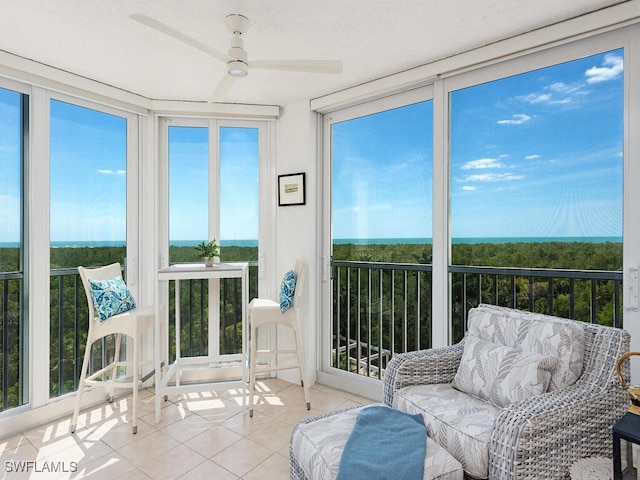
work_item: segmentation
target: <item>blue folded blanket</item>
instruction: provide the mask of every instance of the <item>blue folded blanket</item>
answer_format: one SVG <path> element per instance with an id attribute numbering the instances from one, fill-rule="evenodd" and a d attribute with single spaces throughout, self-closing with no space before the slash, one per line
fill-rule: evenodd
<path id="1" fill-rule="evenodd" d="M 338 472 L 337 480 L 421 480 L 423 476 L 426 447 L 426 428 L 421 414 L 412 415 L 384 406 L 364 407 L 358 415 L 354 428 L 347 441 L 342 454 Z"/>

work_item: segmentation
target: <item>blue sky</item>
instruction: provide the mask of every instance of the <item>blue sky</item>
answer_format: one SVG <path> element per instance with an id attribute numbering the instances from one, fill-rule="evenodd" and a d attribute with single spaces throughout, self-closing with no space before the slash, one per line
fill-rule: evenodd
<path id="1" fill-rule="evenodd" d="M 190 240 L 199 239 L 204 240 L 208 238 L 208 137 L 209 133 L 206 127 L 169 127 L 169 175 L 171 179 L 169 187 L 170 231 L 169 236 L 170 240 Z"/>
<path id="2" fill-rule="evenodd" d="M 20 95 L 0 88 L 0 215 L 0 241 L 18 241 L 20 237 L 20 218 L 18 214 L 20 206 L 19 195 L 20 173 L 19 169 L 20 147 Z"/>
<path id="3" fill-rule="evenodd" d="M 450 211 L 452 237 L 622 237 L 622 183 L 623 75 L 622 51 L 614 51 L 452 92 L 450 99 L 451 123 Z M 333 238 L 431 238 L 432 208 L 431 101 L 422 103 L 336 124 L 333 130 Z"/>
<path id="4" fill-rule="evenodd" d="M 126 237 L 126 119 L 112 115 L 58 101 L 52 100 L 50 106 L 50 199 L 50 233 L 52 241 L 123 241 Z"/>
<path id="5" fill-rule="evenodd" d="M 450 189 L 452 237 L 570 237 L 591 236 L 622 237 L 622 150 L 623 69 L 621 49 L 453 92 L 451 96 L 451 146 Z M 334 238 L 428 238 L 432 236 L 432 101 L 428 101 L 333 125 L 332 210 Z M 52 100 L 51 109 L 51 240 L 56 241 L 120 241 L 126 237 L 126 119 Z M 221 164 L 221 239 L 257 239 L 258 130 L 249 128 L 222 128 L 220 134 Z M 176 128 L 171 134 L 171 200 L 170 236 L 171 240 L 198 240 L 207 238 L 207 161 L 208 133 L 206 128 Z M 0 242 L 19 240 L 19 95 L 0 88 Z"/>
<path id="6" fill-rule="evenodd" d="M 208 231 L 208 154 L 209 144 L 207 127 L 170 127 L 169 171 L 170 183 L 170 241 L 191 240 L 204 240 L 209 238 Z M 258 128 L 221 127 L 219 131 L 220 138 L 220 240 L 252 240 L 258 238 Z"/>
<path id="7" fill-rule="evenodd" d="M 51 241 L 56 242 L 123 242 L 126 237 L 126 118 L 120 117 L 54 100 L 51 102 L 50 149 Z M 171 198 L 170 240 L 204 240 L 208 238 L 208 128 L 172 127 L 170 131 Z M 220 164 L 222 213 L 220 219 L 222 239 L 256 239 L 258 227 L 258 130 L 254 128 L 238 128 L 222 127 L 220 131 Z M 0 242 L 17 242 L 20 237 L 20 173 L 19 169 L 20 147 L 19 110 L 20 97 L 17 93 L 0 89 L 0 209 Z"/>

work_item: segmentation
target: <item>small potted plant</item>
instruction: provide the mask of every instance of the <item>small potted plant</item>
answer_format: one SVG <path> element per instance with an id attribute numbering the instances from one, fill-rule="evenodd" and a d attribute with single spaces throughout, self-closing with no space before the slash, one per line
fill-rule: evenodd
<path id="1" fill-rule="evenodd" d="M 209 267 L 213 266 L 215 258 L 220 256 L 220 251 L 215 239 L 208 242 L 201 242 L 196 248 L 199 257 L 204 259 L 205 266 Z"/>

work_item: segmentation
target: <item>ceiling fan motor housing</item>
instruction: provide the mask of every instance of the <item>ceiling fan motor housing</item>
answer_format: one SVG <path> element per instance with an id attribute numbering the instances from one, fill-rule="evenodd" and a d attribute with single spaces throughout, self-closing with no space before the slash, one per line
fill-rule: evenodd
<path id="1" fill-rule="evenodd" d="M 231 40 L 231 46 L 228 52 L 229 57 L 233 59 L 247 63 L 247 53 L 244 47 L 244 43 L 239 33 L 235 33 Z"/>
<path id="2" fill-rule="evenodd" d="M 249 21 L 247 17 L 237 14 L 231 14 L 226 17 L 225 22 L 226 26 L 233 34 L 230 43 L 230 47 L 227 53 L 231 59 L 227 64 L 227 70 L 230 75 L 236 77 L 245 77 L 248 73 L 248 56 L 244 46 L 244 42 L 241 35 L 249 28 Z"/>

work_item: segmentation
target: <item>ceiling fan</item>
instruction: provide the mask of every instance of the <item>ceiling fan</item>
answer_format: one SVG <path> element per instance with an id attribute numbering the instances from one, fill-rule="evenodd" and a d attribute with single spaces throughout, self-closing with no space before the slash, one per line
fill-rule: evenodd
<path id="1" fill-rule="evenodd" d="M 214 102 L 223 102 L 235 79 L 247 76 L 250 69 L 260 69 L 277 70 L 312 73 L 333 74 L 338 74 L 342 72 L 342 62 L 333 60 L 249 60 L 242 36 L 249 29 L 249 19 L 245 16 L 238 14 L 228 15 L 225 20 L 225 24 L 232 34 L 229 49 L 226 54 L 187 35 L 153 18 L 141 13 L 130 14 L 131 19 L 157 31 L 174 38 L 203 52 L 222 62 L 227 64 L 227 74 L 222 78 L 209 101 Z"/>

